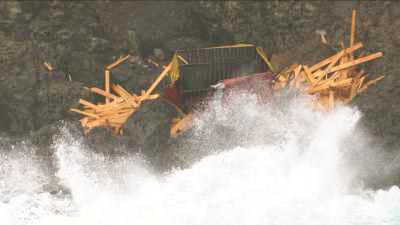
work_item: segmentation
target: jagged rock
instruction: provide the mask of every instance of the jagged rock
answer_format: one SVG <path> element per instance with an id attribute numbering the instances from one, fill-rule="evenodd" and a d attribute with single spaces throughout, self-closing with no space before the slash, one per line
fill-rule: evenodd
<path id="1" fill-rule="evenodd" d="M 192 37 L 181 37 L 177 38 L 174 38 L 170 40 L 167 40 L 164 45 L 166 49 L 170 52 L 174 52 L 175 50 L 184 49 L 189 49 L 205 47 L 207 46 L 207 42 L 198 38 Z"/>
<path id="2" fill-rule="evenodd" d="M 128 46 L 127 44 L 128 52 L 132 55 L 136 56 L 140 55 L 139 51 L 138 42 L 136 34 L 136 32 L 132 30 L 128 30 L 127 35 L 127 40 Z"/>
<path id="3" fill-rule="evenodd" d="M 133 149 L 138 150 L 144 155 L 156 166 L 158 166 L 158 162 L 162 160 L 163 152 L 169 151 L 169 146 L 168 144 L 171 120 L 177 116 L 176 110 L 170 105 L 162 100 L 158 99 L 146 102 L 140 107 L 140 109 L 133 114 L 124 125 L 124 136 L 128 137 L 129 142 L 128 146 Z"/>
<path id="4" fill-rule="evenodd" d="M 153 53 L 156 58 L 161 61 L 165 60 L 165 56 L 163 50 L 158 48 L 154 48 L 156 49 L 153 49 Z"/>

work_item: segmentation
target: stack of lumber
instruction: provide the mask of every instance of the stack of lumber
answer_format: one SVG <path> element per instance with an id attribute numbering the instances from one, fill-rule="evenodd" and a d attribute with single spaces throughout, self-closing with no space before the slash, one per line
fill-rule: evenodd
<path id="1" fill-rule="evenodd" d="M 140 106 L 143 101 L 159 98 L 159 94 L 151 94 L 162 79 L 166 75 L 170 68 L 170 66 L 165 67 L 164 70 L 157 79 L 150 87 L 147 91 L 142 90 L 141 95 L 136 95 L 127 91 L 119 85 L 110 83 L 110 70 L 129 58 L 129 55 L 125 57 L 120 57 L 117 61 L 106 67 L 104 76 L 105 78 L 105 86 L 104 90 L 96 87 L 87 88 L 92 92 L 100 95 L 104 97 L 106 101 L 95 104 L 80 98 L 79 103 L 82 105 L 82 109 L 70 109 L 70 111 L 83 115 L 83 118 L 79 120 L 87 135 L 93 128 L 100 127 L 110 129 L 115 134 L 122 134 L 122 129 L 123 125 L 128 119 Z"/>
<path id="2" fill-rule="evenodd" d="M 286 88 L 298 90 L 304 93 L 314 96 L 314 106 L 318 109 L 327 111 L 332 110 L 336 103 L 343 104 L 348 103 L 358 94 L 366 90 L 371 85 L 383 79 L 385 76 L 378 76 L 375 79 L 369 80 L 366 73 L 357 67 L 358 65 L 378 58 L 383 56 L 382 51 L 364 56 L 355 57 L 355 51 L 363 47 L 361 42 L 354 44 L 355 28 L 355 18 L 356 12 L 353 10 L 350 42 L 350 46 L 346 49 L 342 43 L 342 50 L 312 66 L 295 64 L 278 74 L 275 81 L 274 88 L 279 89 Z"/>

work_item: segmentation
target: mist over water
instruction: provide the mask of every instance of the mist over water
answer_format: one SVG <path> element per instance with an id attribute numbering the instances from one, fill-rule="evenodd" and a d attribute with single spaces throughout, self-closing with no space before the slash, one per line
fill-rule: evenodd
<path id="1" fill-rule="evenodd" d="M 127 225 L 131 224 L 196 225 L 212 224 L 241 225 L 272 224 L 276 225 L 311 224 L 400 224 L 400 189 L 395 186 L 386 190 L 369 190 L 364 188 L 359 177 L 360 172 L 346 158 L 350 151 L 355 151 L 357 145 L 364 147 L 362 138 L 350 146 L 348 139 L 354 135 L 356 126 L 361 114 L 355 108 L 340 107 L 333 112 L 326 114 L 311 111 L 305 98 L 272 101 L 258 105 L 256 96 L 240 93 L 223 107 L 214 104 L 214 111 L 200 112 L 196 122 L 196 126 L 187 152 L 201 151 L 202 158 L 186 169 L 175 169 L 164 175 L 154 173 L 140 156 L 110 157 L 95 153 L 83 145 L 81 141 L 65 128 L 54 142 L 56 170 L 55 174 L 60 185 L 69 191 L 51 194 L 43 187 L 48 176 L 40 161 L 31 154 L 28 146 L 16 146 L 14 150 L 0 151 L 0 225 L 35 224 L 39 225 L 80 224 L 84 225 L 99 224 Z"/>

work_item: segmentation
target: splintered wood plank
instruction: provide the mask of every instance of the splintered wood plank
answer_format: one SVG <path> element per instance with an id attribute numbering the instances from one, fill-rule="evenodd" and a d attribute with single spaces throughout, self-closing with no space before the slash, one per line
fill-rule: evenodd
<path id="1" fill-rule="evenodd" d="M 331 62 L 326 69 L 325 68 L 326 73 L 330 73 L 332 71 L 330 71 L 339 61 L 345 54 L 344 55 L 344 51 L 341 51 L 341 52 L 337 54 L 335 58 L 333 58 Z"/>
<path id="2" fill-rule="evenodd" d="M 302 65 L 298 65 L 296 68 L 295 70 L 294 68 L 294 76 L 298 76 L 299 75 L 302 68 Z"/>
<path id="3" fill-rule="evenodd" d="M 136 98 L 132 96 L 116 85 L 112 85 L 112 87 L 113 91 L 120 95 L 125 101 L 125 102 L 129 103 L 132 107 L 139 107 L 140 103 L 138 102 L 136 102 Z"/>
<path id="4" fill-rule="evenodd" d="M 286 79 L 283 75 L 280 75 L 278 78 L 279 81 L 282 82 L 286 82 L 287 81 L 287 77 Z"/>
<path id="5" fill-rule="evenodd" d="M 352 76 L 356 79 L 360 79 L 364 74 L 364 71 L 362 70 L 361 70 L 356 74 Z"/>
<path id="6" fill-rule="evenodd" d="M 344 51 L 342 51 L 335 55 L 335 56 L 331 61 L 329 65 L 328 65 L 326 69 L 322 70 L 319 72 L 314 73 L 314 76 L 316 80 L 316 82 L 318 82 L 325 76 L 327 76 L 327 74 L 331 73 L 331 69 L 336 65 L 343 56 L 344 55 Z"/>
<path id="7" fill-rule="evenodd" d="M 182 56 L 178 55 L 177 56 L 178 58 L 186 64 L 188 64 L 188 61 L 183 58 Z"/>
<path id="8" fill-rule="evenodd" d="M 299 84 L 299 75 L 301 71 L 302 67 L 302 65 L 299 65 L 294 69 L 293 74 L 294 77 L 291 83 L 291 86 L 295 86 L 293 87 L 298 88 Z"/>
<path id="9" fill-rule="evenodd" d="M 79 120 L 81 124 L 82 127 L 85 127 L 88 121 L 88 117 L 85 117 Z"/>
<path id="10" fill-rule="evenodd" d="M 333 79 L 327 80 L 323 83 L 317 86 L 312 87 L 307 90 L 307 93 L 310 94 L 315 94 L 315 93 L 323 91 L 328 89 L 331 87 L 335 87 L 335 88 L 347 86 L 352 83 L 352 78 L 347 78 L 349 79 L 346 79 L 338 81 L 334 81 Z"/>
<path id="11" fill-rule="evenodd" d="M 294 83 L 295 88 L 300 88 L 301 81 L 302 83 L 304 78 L 304 76 L 303 78 L 300 74 L 301 70 L 303 67 L 302 65 L 299 65 L 295 71 L 294 73 L 295 75 L 295 81 L 294 79 L 295 85 Z"/>
<path id="12" fill-rule="evenodd" d="M 48 71 L 53 71 L 53 68 L 50 63 L 46 62 L 43 63 L 43 64 Z"/>
<path id="13" fill-rule="evenodd" d="M 100 103 L 96 105 L 100 108 L 98 109 L 101 110 L 108 108 L 116 107 L 125 101 L 123 98 L 119 97 L 117 98 L 119 99 L 115 99 L 110 103 L 108 104 L 104 104 Z"/>
<path id="14" fill-rule="evenodd" d="M 101 117 L 109 117 L 114 115 L 119 116 L 122 114 L 123 115 L 129 113 L 131 113 L 133 109 L 131 108 L 125 108 L 127 109 L 122 109 L 110 111 L 105 111 L 98 114 Z"/>
<path id="15" fill-rule="evenodd" d="M 138 97 L 136 94 L 128 92 L 128 91 L 121 86 L 122 85 L 117 84 L 116 86 L 122 91 L 126 94 L 129 95 L 136 97 Z"/>
<path id="16" fill-rule="evenodd" d="M 105 119 L 103 118 L 99 119 L 96 120 L 92 121 L 91 121 L 86 124 L 86 127 L 91 129 L 97 127 L 101 126 L 105 124 Z"/>
<path id="17" fill-rule="evenodd" d="M 150 95 L 146 98 L 141 98 L 141 101 L 148 100 L 153 100 L 159 98 L 159 94 L 153 94 L 151 95 Z"/>
<path id="18" fill-rule="evenodd" d="M 353 60 L 349 62 L 336 66 L 331 69 L 331 72 L 334 72 L 349 68 L 362 63 L 376 59 L 383 56 L 383 53 L 381 52 L 376 52 L 378 53 L 371 54 L 367 56 Z"/>
<path id="19" fill-rule="evenodd" d="M 316 81 L 317 82 L 323 79 L 325 76 L 324 70 L 320 69 L 316 71 L 313 73 L 314 78 Z"/>
<path id="20" fill-rule="evenodd" d="M 304 65 L 303 68 L 303 69 L 305 73 L 306 77 L 310 83 L 310 84 L 314 84 L 315 80 L 314 81 L 313 75 L 310 70 L 308 66 Z"/>
<path id="21" fill-rule="evenodd" d="M 147 90 L 146 92 L 142 94 L 143 98 L 144 99 L 148 98 L 149 94 L 150 96 L 154 90 L 163 79 L 168 73 L 170 70 L 172 66 L 171 62 L 162 72 L 152 84 Z"/>
<path id="22" fill-rule="evenodd" d="M 133 96 L 119 85 L 111 84 L 111 86 L 112 90 L 120 96 L 122 97 L 123 95 L 125 98 L 129 98 Z"/>
<path id="23" fill-rule="evenodd" d="M 121 124 L 125 122 L 127 117 L 128 116 L 122 116 L 124 117 L 118 116 L 120 117 L 111 117 L 101 118 L 94 120 L 91 121 L 86 124 L 86 127 L 90 128 L 101 127 L 109 127 L 113 125 L 114 124 Z"/>
<path id="24" fill-rule="evenodd" d="M 130 57 L 129 53 L 127 56 L 121 58 L 121 57 L 113 63 L 107 66 L 106 69 L 109 70 L 110 70 L 117 66 L 126 60 Z"/>
<path id="25" fill-rule="evenodd" d="M 329 89 L 330 85 L 331 82 L 334 82 L 332 81 L 329 81 L 325 83 L 320 85 L 308 88 L 306 91 L 308 94 L 314 94 L 321 91 L 328 89 Z"/>
<path id="26" fill-rule="evenodd" d="M 335 88 L 342 87 L 348 86 L 352 84 L 353 78 L 348 78 L 346 79 L 342 79 L 344 80 L 337 81 L 330 85 L 332 87 L 337 87 Z"/>
<path id="27" fill-rule="evenodd" d="M 72 109 L 69 110 L 73 112 L 74 112 L 87 116 L 94 118 L 99 118 L 99 116 L 95 114 L 89 113 L 85 111 L 83 111 L 76 109 L 72 108 Z"/>
<path id="28" fill-rule="evenodd" d="M 366 76 L 364 76 L 360 78 L 357 89 L 355 90 L 359 90 L 362 86 Z"/>
<path id="29" fill-rule="evenodd" d="M 336 54 L 330 57 L 325 59 L 318 63 L 314 65 L 309 68 L 311 72 L 313 72 L 329 64 L 336 56 L 342 52 L 344 52 L 341 54 L 348 54 L 353 52 L 363 47 L 362 43 L 360 42 L 353 45 L 353 46 L 346 49 L 342 50 Z"/>
<path id="30" fill-rule="evenodd" d="M 363 86 L 360 90 L 359 88 L 359 93 L 363 92 L 363 91 L 367 90 L 370 85 L 374 84 L 379 81 L 383 79 L 384 77 L 384 75 L 382 75 L 377 78 L 373 80 L 369 81 L 363 85 Z"/>
<path id="31" fill-rule="evenodd" d="M 193 125 L 194 115 L 191 113 L 188 114 L 183 117 L 183 118 L 171 125 L 170 134 L 170 136 L 174 138 L 177 137 L 178 134 L 186 130 L 192 126 Z"/>
<path id="32" fill-rule="evenodd" d="M 359 89 L 359 87 L 360 81 L 358 80 L 353 82 L 350 90 L 349 97 L 348 96 L 349 101 L 353 99 L 356 95 Z"/>
<path id="33" fill-rule="evenodd" d="M 109 70 L 105 70 L 105 92 L 110 93 L 110 72 Z M 106 98 L 105 99 L 107 104 L 110 103 L 110 99 L 106 96 Z"/>
<path id="34" fill-rule="evenodd" d="M 102 95 L 106 97 L 110 98 L 114 100 L 118 100 L 120 98 L 110 93 L 105 92 L 105 91 L 96 87 L 93 87 L 89 89 L 90 91 L 100 95 Z"/>
<path id="35" fill-rule="evenodd" d="M 98 110 L 99 108 L 98 106 L 94 104 L 83 99 L 79 99 L 79 103 L 90 108 L 95 109 L 93 110 Z"/>

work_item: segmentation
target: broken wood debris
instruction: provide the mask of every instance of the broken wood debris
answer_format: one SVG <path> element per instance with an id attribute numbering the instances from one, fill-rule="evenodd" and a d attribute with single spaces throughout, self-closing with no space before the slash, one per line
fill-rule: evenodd
<path id="1" fill-rule="evenodd" d="M 48 71 L 53 71 L 53 68 L 51 64 L 47 62 L 44 62 L 43 65 Z"/>
<path id="2" fill-rule="evenodd" d="M 101 95 L 105 98 L 105 102 L 95 104 L 80 98 L 79 103 L 82 105 L 83 109 L 70 109 L 70 111 L 80 114 L 84 116 L 80 121 L 87 135 L 94 127 L 101 127 L 109 129 L 115 134 L 122 134 L 122 129 L 123 125 L 128 119 L 140 106 L 143 101 L 155 99 L 160 96 L 157 94 L 151 94 L 155 89 L 162 79 L 166 76 L 170 69 L 171 65 L 166 66 L 160 75 L 147 91 L 142 91 L 140 96 L 129 92 L 119 85 L 110 83 L 110 78 L 111 70 L 129 58 L 129 56 L 121 57 L 113 63 L 106 67 L 104 77 L 105 75 L 105 81 L 104 90 L 96 87 L 88 88 L 87 89 L 92 92 Z"/>
<path id="3" fill-rule="evenodd" d="M 295 88 L 301 92 L 314 96 L 314 106 L 318 109 L 329 111 L 338 103 L 349 103 L 357 94 L 367 90 L 368 87 L 383 79 L 383 75 L 368 81 L 367 74 L 355 66 L 363 63 L 374 60 L 383 56 L 383 52 L 379 52 L 368 55 L 360 54 L 358 58 L 355 57 L 354 52 L 363 47 L 361 42 L 355 44 L 355 35 L 356 11 L 353 9 L 352 16 L 350 42 L 350 46 L 346 49 L 343 44 L 344 49 L 333 55 L 312 66 L 294 64 L 287 69 L 278 74 L 275 80 L 274 89 L 290 88 L 291 89 Z"/>

